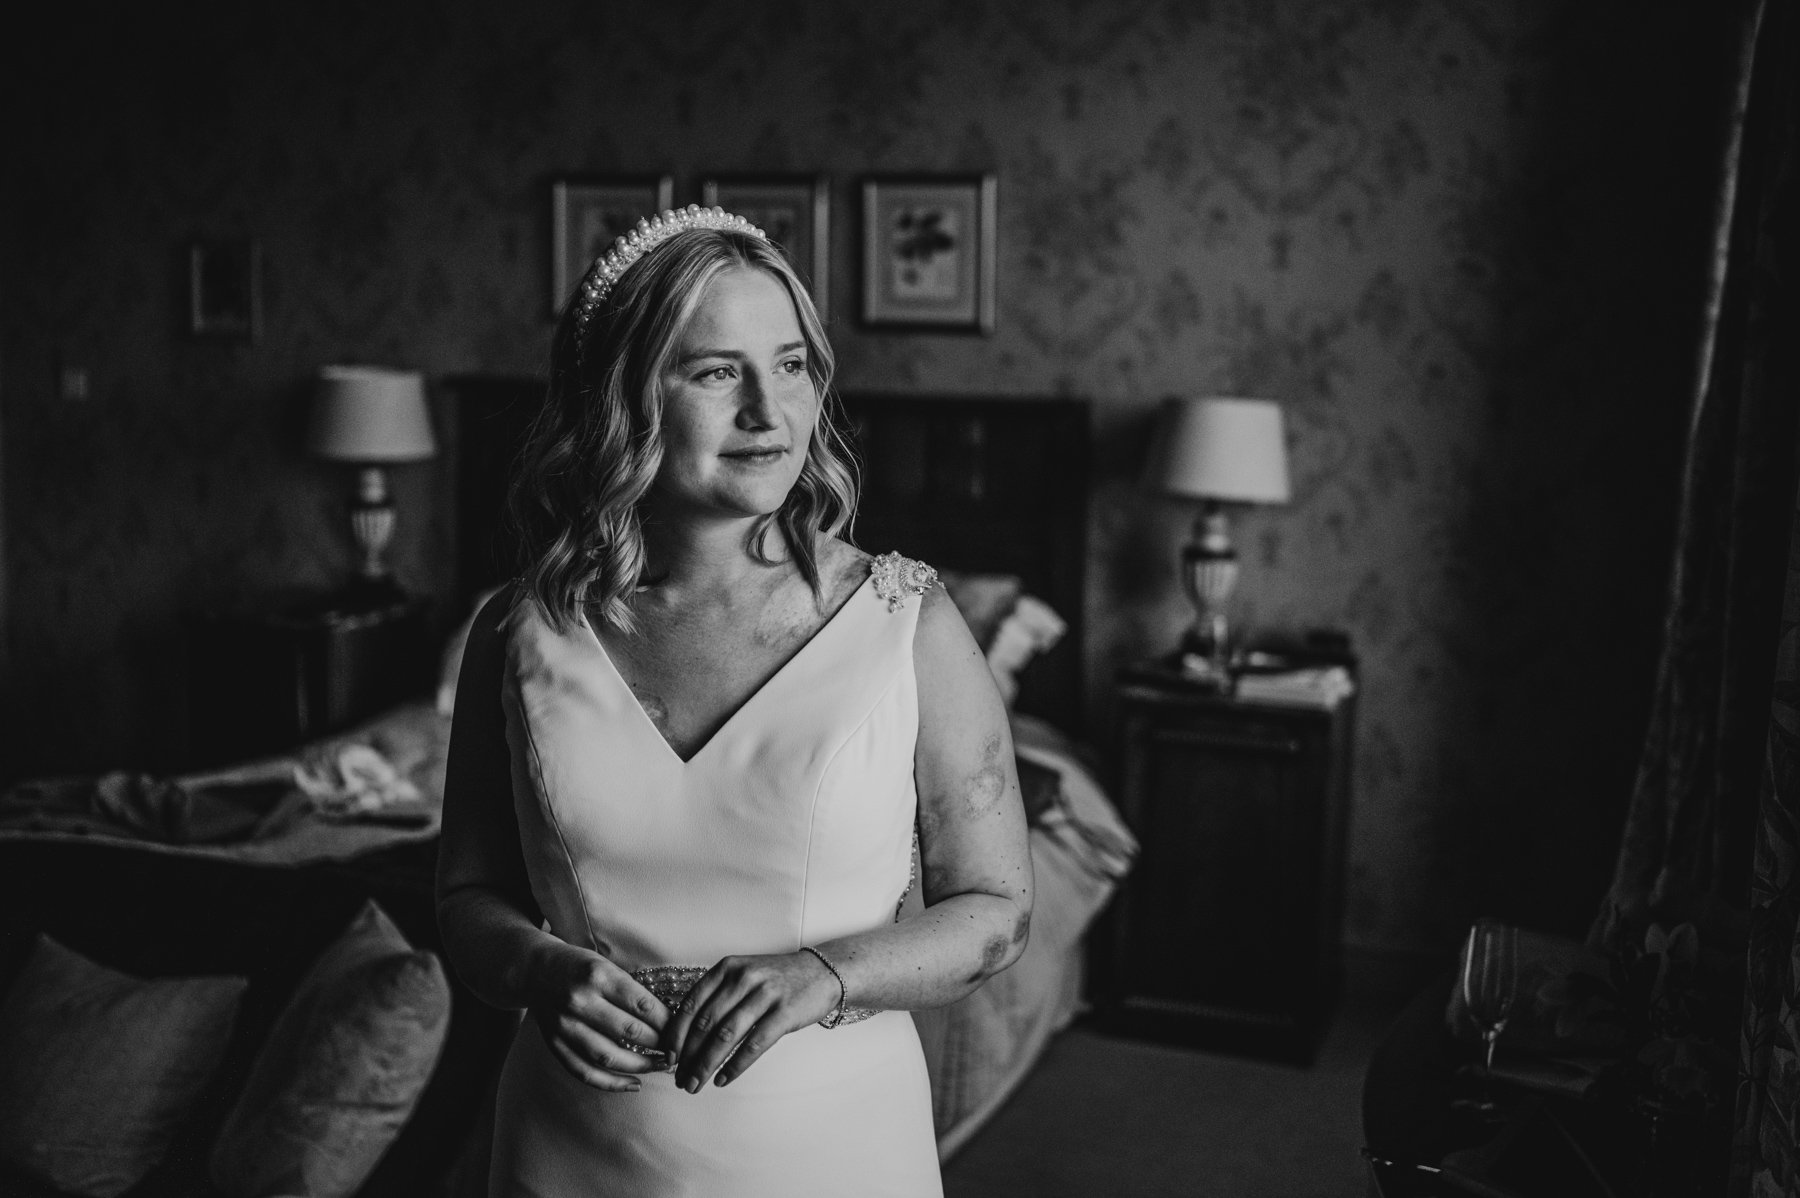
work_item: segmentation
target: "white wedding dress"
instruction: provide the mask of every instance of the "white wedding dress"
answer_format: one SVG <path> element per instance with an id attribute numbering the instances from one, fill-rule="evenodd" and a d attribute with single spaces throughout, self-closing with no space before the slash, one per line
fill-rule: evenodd
<path id="1" fill-rule="evenodd" d="M 554 933 L 632 970 L 675 965 L 709 966 L 726 955 L 781 953 L 889 924 L 908 883 L 916 801 L 912 769 L 918 716 L 912 650 L 920 600 L 915 593 L 866 583 L 690 760 L 683 762 L 649 719 L 586 623 L 558 635 L 531 602 L 518 604 L 506 625 L 508 669 L 504 697 L 519 833 L 535 897 Z M 688 1095 L 667 1072 L 648 1075 L 637 1093 L 606 1093 L 583 1085 L 556 1063 L 533 1021 L 522 1022 L 499 1084 L 490 1186 L 493 1197 L 615 1195 L 625 1198 L 939 1197 L 941 1193 L 925 1061 L 909 1014 L 884 1012 L 828 1031 L 814 1025 L 790 1034 L 730 1085 Z"/>

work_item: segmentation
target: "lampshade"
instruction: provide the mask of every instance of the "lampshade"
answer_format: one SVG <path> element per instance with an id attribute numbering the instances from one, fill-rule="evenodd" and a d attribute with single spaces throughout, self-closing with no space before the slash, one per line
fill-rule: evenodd
<path id="1" fill-rule="evenodd" d="M 1271 400 L 1234 398 L 1171 399 L 1165 403 L 1158 432 L 1158 452 L 1152 459 L 1147 480 L 1152 486 L 1175 495 L 1235 502 L 1286 503 L 1290 493 L 1282 408 Z"/>
<path id="2" fill-rule="evenodd" d="M 436 447 L 430 424 L 422 377 L 416 373 L 377 367 L 332 365 L 321 368 L 306 438 L 307 449 L 318 456 L 341 461 L 376 463 L 415 461 L 435 457 Z"/>

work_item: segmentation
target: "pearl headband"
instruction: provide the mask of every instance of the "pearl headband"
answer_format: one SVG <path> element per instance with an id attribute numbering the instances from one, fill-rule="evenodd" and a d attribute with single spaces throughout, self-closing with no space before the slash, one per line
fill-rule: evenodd
<path id="1" fill-rule="evenodd" d="M 649 218 L 641 218 L 633 229 L 616 239 L 611 247 L 593 263 L 582 283 L 577 301 L 576 318 L 579 337 L 584 342 L 588 325 L 600 304 L 626 270 L 656 246 L 679 233 L 694 229 L 732 230 L 767 242 L 765 233 L 741 216 L 725 212 L 721 207 L 702 208 L 695 203 L 683 209 L 671 209 Z"/>

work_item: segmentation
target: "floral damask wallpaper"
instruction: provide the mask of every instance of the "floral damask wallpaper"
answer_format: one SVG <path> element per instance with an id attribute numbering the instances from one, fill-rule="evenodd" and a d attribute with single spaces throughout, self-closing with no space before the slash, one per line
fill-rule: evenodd
<path id="1" fill-rule="evenodd" d="M 1703 208 L 1679 131 L 1684 87 L 1658 65 L 1686 34 L 1673 17 L 1612 31 L 1574 8 L 1517 0 L 972 0 L 477 4 L 404 0 L 376 5 L 237 6 L 177 19 L 120 5 L 114 19 L 45 33 L 17 74 L 23 168 L 7 178 L 3 444 L 12 698 L 7 773 L 167 763 L 182 730 L 181 615 L 239 592 L 330 581 L 349 562 L 340 509 L 350 479 L 297 450 L 308 375 L 324 362 L 362 360 L 449 372 L 535 372 L 547 349 L 548 180 L 559 173 L 672 170 L 684 202 L 707 171 L 818 170 L 834 177 L 835 328 L 845 388 L 1087 397 L 1097 419 L 1088 612 L 1092 731 L 1103 730 L 1112 665 L 1171 644 L 1186 616 L 1172 563 L 1190 513 L 1136 487 L 1150 415 L 1165 395 L 1246 394 L 1284 401 L 1293 439 L 1295 502 L 1243 518 L 1245 616 L 1256 625 L 1349 629 L 1363 657 L 1348 936 L 1374 948 L 1440 948 L 1478 907 L 1576 930 L 1604 887 L 1647 698 L 1684 370 L 1682 261 L 1668 230 Z M 867 332 L 855 328 L 853 179 L 864 171 L 996 171 L 1001 195 L 999 331 L 991 339 Z M 180 335 L 183 242 L 198 235 L 255 235 L 265 251 L 266 335 L 254 348 L 192 343 Z M 400 573 L 420 590 L 449 590 L 443 462 L 400 470 Z M 82 404 L 53 397 L 56 367 L 88 365 L 96 393 Z"/>

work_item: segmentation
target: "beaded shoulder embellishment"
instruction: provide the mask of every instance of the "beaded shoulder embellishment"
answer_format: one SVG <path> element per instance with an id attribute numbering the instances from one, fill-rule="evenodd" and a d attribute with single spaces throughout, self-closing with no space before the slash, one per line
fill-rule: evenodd
<path id="1" fill-rule="evenodd" d="M 907 558 L 894 551 L 875 557 L 871 564 L 871 580 L 877 595 L 885 601 L 890 612 L 898 611 L 908 595 L 921 595 L 937 583 L 939 574 L 925 563 Z"/>

